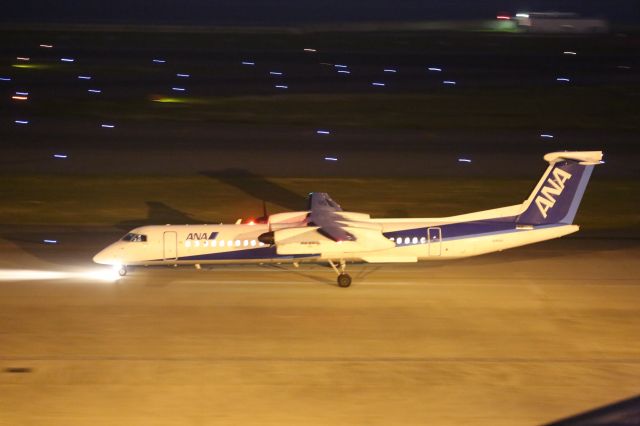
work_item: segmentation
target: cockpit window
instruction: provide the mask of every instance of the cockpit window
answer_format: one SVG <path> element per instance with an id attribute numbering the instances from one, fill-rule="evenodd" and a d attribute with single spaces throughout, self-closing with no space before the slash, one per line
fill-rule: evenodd
<path id="1" fill-rule="evenodd" d="M 123 237 L 121 241 L 136 242 L 146 242 L 147 240 L 147 236 L 142 234 L 130 233 L 129 233 Z"/>

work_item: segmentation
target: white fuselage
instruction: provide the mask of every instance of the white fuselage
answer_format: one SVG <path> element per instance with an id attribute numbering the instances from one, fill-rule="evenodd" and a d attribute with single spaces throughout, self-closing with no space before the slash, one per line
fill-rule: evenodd
<path id="1" fill-rule="evenodd" d="M 484 228 L 481 223 L 477 230 L 460 235 L 447 235 L 454 226 L 467 226 L 469 222 L 458 222 L 445 219 L 392 219 L 370 220 L 370 223 L 382 227 L 382 231 L 392 243 L 390 248 L 371 250 L 361 246 L 350 248 L 348 242 L 342 243 L 330 242 L 306 254 L 279 254 L 277 246 L 264 245 L 257 237 L 270 230 L 267 224 L 207 225 L 179 225 L 145 226 L 134 229 L 132 233 L 144 235 L 146 241 L 117 241 L 98 253 L 93 259 L 97 263 L 113 265 L 204 264 L 227 263 L 308 262 L 328 260 L 363 261 L 371 263 L 404 262 L 414 262 L 421 260 L 453 259 L 478 255 L 507 249 L 563 236 L 575 232 L 580 228 L 576 225 L 564 225 L 518 228 L 514 225 L 505 225 L 506 229 Z"/>

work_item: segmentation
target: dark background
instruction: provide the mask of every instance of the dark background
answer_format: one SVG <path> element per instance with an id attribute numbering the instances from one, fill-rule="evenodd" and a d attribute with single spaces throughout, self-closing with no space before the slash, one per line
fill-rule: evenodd
<path id="1" fill-rule="evenodd" d="M 584 16 L 607 18 L 615 23 L 634 24 L 640 22 L 640 2 L 636 0 L 481 0 L 422 1 L 418 0 L 358 0 L 352 1 L 330 0 L 317 1 L 299 0 L 198 0 L 178 1 L 174 0 L 146 1 L 117 0 L 105 1 L 87 0 L 83 1 L 67 0 L 50 1 L 34 0 L 11 1 L 3 6 L 0 22 L 97 23 L 208 25 L 281 25 L 334 22 L 393 21 L 480 19 L 491 19 L 501 12 L 514 14 L 519 11 L 554 11 L 577 12 Z"/>

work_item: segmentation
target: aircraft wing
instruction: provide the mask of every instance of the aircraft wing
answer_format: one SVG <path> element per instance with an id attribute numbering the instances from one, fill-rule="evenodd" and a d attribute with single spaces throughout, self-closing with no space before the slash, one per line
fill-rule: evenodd
<path id="1" fill-rule="evenodd" d="M 346 227 L 338 221 L 344 219 L 336 212 L 342 212 L 340 205 L 333 201 L 327 193 L 309 193 L 309 207 L 310 213 L 308 217 L 309 225 L 318 227 L 317 232 L 330 239 L 337 242 L 344 241 L 355 241 L 356 237 L 345 229 Z"/>

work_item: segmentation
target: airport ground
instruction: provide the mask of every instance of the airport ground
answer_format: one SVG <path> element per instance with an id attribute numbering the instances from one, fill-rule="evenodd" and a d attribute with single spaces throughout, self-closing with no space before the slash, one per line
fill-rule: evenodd
<path id="1" fill-rule="evenodd" d="M 639 394 L 640 360 L 638 301 L 640 294 L 638 240 L 569 238 L 467 260 L 406 265 L 351 265 L 355 285 L 348 289 L 337 288 L 332 270 L 321 266 L 223 266 L 206 269 L 138 269 L 119 282 L 104 282 L 84 277 L 92 253 L 118 233 L 95 230 L 67 233 L 65 247 L 2 240 L 1 273 L 21 269 L 79 274 L 65 278 L 0 281 L 0 425 L 138 424 L 179 425 L 228 424 L 451 424 L 533 425 L 548 422 Z"/>
<path id="2" fill-rule="evenodd" d="M 531 425 L 549 422 L 639 394 L 640 215 L 637 88 L 640 82 L 636 34 L 589 37 L 522 37 L 515 35 L 401 32 L 249 34 L 229 32 L 200 34 L 2 30 L 0 75 L 1 112 L 0 203 L 0 425 L 141 424 L 452 424 Z M 105 282 L 95 277 L 91 255 L 130 229 L 141 224 L 229 222 L 260 214 L 263 199 L 271 212 L 303 209 L 308 191 L 328 191 L 345 209 L 367 212 L 377 217 L 444 216 L 521 202 L 544 171 L 543 153 L 567 149 L 603 149 L 607 163 L 597 167 L 576 220 L 583 229 L 568 238 L 471 259 L 410 265 L 349 265 L 355 283 L 348 289 L 337 288 L 333 271 L 321 265 L 220 266 L 208 269 L 140 269 L 118 282 Z M 191 73 L 186 96 L 171 90 L 182 71 Z M 287 93 L 276 91 L 270 70 L 286 72 Z M 332 66 L 344 62 L 352 69 L 347 80 Z M 30 93 L 25 104 L 10 98 L 21 89 Z M 370 83 L 385 78 L 384 94 Z M 304 47 L 317 47 L 319 56 L 307 56 Z M 76 63 L 60 63 L 62 56 L 74 56 Z M 31 56 L 29 63 L 15 62 L 19 55 Z M 100 98 L 86 92 L 93 87 L 101 89 Z M 397 67 L 398 73 L 383 73 L 384 67 Z M 570 75 L 570 86 L 555 79 Z M 427 70 L 442 65 L 442 75 Z M 93 75 L 90 84 L 76 77 Z M 54 50 L 37 46 L 50 41 Z M 255 59 L 255 67 L 240 64 Z"/>

